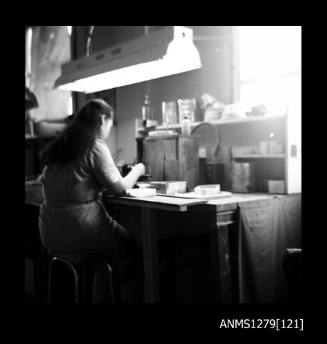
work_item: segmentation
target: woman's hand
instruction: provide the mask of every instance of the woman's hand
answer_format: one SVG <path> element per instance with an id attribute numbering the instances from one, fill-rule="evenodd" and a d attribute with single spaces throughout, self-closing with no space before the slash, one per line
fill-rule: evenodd
<path id="1" fill-rule="evenodd" d="M 145 174 L 145 167 L 143 163 L 138 163 L 132 167 L 132 170 L 122 179 L 125 190 L 125 191 L 132 188 L 136 183 L 140 177 L 141 176 Z"/>
<path id="2" fill-rule="evenodd" d="M 133 167 L 133 171 L 135 169 L 139 175 L 140 176 L 144 175 L 145 173 L 145 165 L 143 163 L 139 163 L 137 164 Z"/>

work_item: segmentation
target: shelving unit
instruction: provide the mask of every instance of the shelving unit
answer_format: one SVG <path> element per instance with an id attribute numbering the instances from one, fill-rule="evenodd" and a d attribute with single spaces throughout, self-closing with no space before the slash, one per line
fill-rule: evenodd
<path id="1" fill-rule="evenodd" d="M 221 126 L 228 125 L 228 131 L 233 130 L 231 126 L 236 125 L 238 129 L 234 128 L 239 131 L 239 125 L 244 125 L 244 132 L 250 131 L 252 136 L 249 136 L 249 142 L 257 141 L 257 146 L 262 139 L 258 131 L 258 136 L 247 126 L 252 124 L 266 127 L 265 122 L 268 127 L 278 125 L 276 126 L 282 130 L 279 136 L 280 143 L 285 147 L 283 153 L 279 154 L 265 154 L 251 153 L 237 154 L 233 156 L 231 161 L 242 163 L 248 162 L 253 164 L 253 167 L 257 174 L 257 178 L 261 180 L 283 180 L 285 184 L 285 194 L 301 192 L 301 147 L 298 138 L 294 136 L 294 128 L 297 114 L 285 115 L 270 114 L 270 115 L 235 118 L 210 121 L 210 123 L 216 126 Z M 141 149 L 143 138 L 147 136 L 147 132 L 151 130 L 176 130 L 178 133 L 182 125 L 178 124 L 164 126 L 164 125 L 148 128 L 143 128 L 141 120 L 136 120 L 135 127 L 135 134 L 138 144 L 138 150 Z M 197 126 L 205 122 L 195 122 L 191 124 L 191 129 Z M 227 160 L 225 160 L 226 166 L 232 164 Z M 228 143 L 232 148 L 234 144 Z M 224 130 L 222 127 L 220 130 Z"/>
<path id="2" fill-rule="evenodd" d="M 286 117 L 285 115 L 266 115 L 262 116 L 257 116 L 237 118 L 227 119 L 222 119 L 208 122 L 214 125 L 223 125 L 230 124 L 245 123 L 258 122 L 274 120 L 282 119 Z M 178 129 L 182 128 L 180 124 L 166 125 L 167 126 L 162 125 L 150 128 L 145 128 L 139 125 L 138 120 L 136 120 L 136 132 L 140 134 L 145 133 L 150 130 L 165 130 Z M 193 128 L 205 122 L 194 122 L 190 124 L 192 129 Z"/>

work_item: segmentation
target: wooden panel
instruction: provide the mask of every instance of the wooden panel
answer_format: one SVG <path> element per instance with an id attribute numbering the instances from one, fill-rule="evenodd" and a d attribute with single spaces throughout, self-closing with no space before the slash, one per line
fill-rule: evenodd
<path id="1" fill-rule="evenodd" d="M 164 162 L 164 143 L 160 140 L 155 140 L 151 141 L 144 141 L 144 160 L 146 167 L 146 171 L 152 176 L 152 180 L 160 181 L 163 180 Z"/>
<path id="2" fill-rule="evenodd" d="M 179 180 L 179 165 L 177 159 L 177 139 L 173 138 L 175 139 L 167 139 L 162 141 L 164 145 L 164 172 L 163 179 L 169 181 Z"/>
<path id="3" fill-rule="evenodd" d="M 174 160 L 164 160 L 164 179 L 168 181 L 178 181 L 179 179 L 179 165 L 178 161 Z"/>
<path id="4" fill-rule="evenodd" d="M 175 139 L 165 139 L 167 140 L 163 140 L 165 155 L 165 160 L 177 160 L 177 140 Z"/>
<path id="5" fill-rule="evenodd" d="M 152 175 L 152 180 L 156 181 L 169 180 L 187 181 L 187 187 L 192 188 L 198 184 L 199 178 L 199 170 L 198 147 L 196 138 L 190 137 L 179 137 L 177 138 L 144 140 L 144 160 L 148 173 Z"/>
<path id="6" fill-rule="evenodd" d="M 232 173 L 232 166 L 231 153 L 230 146 L 227 146 L 220 144 L 218 155 L 219 159 L 223 162 L 224 166 L 223 177 L 223 182 L 221 186 L 222 191 L 223 190 L 231 190 L 232 184 L 232 177 L 231 179 Z"/>
<path id="7" fill-rule="evenodd" d="M 211 255 L 213 274 L 213 284 L 214 298 L 216 302 L 229 303 L 233 301 L 232 269 L 231 262 L 230 244 L 229 237 L 229 231 L 230 229 L 228 225 L 219 225 L 219 223 L 213 224 L 211 224 L 210 233 Z"/>
<path id="8" fill-rule="evenodd" d="M 158 246 L 157 240 L 156 219 L 156 211 L 142 207 L 141 212 L 142 243 L 143 250 L 144 272 L 144 278 L 145 302 L 150 303 L 159 302 L 159 281 Z"/>
<path id="9" fill-rule="evenodd" d="M 179 169 L 179 180 L 187 180 L 187 188 L 192 188 L 198 184 L 199 178 L 199 169 L 198 148 L 198 144 L 196 139 L 191 138 L 179 137 L 178 151 Z"/>

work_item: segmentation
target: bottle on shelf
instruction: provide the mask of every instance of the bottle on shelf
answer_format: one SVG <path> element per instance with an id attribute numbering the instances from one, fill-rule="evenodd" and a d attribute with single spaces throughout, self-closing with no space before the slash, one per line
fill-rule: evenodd
<path id="1" fill-rule="evenodd" d="M 147 121 L 151 119 L 151 106 L 149 96 L 150 95 L 146 94 L 145 97 L 144 103 L 142 107 L 142 121 L 143 127 L 146 127 L 147 125 Z"/>
<path id="2" fill-rule="evenodd" d="M 189 116 L 185 114 L 182 120 L 181 127 L 181 135 L 186 136 L 192 135 L 191 134 L 191 120 Z"/>

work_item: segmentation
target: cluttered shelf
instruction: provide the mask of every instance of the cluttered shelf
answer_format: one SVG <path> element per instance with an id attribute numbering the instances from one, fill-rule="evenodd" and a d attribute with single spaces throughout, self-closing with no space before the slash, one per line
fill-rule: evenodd
<path id="1" fill-rule="evenodd" d="M 222 125 L 226 124 L 256 122 L 267 121 L 277 119 L 282 119 L 286 117 L 286 115 L 274 114 L 266 114 L 268 115 L 256 116 L 250 116 L 238 118 L 230 118 L 215 120 L 211 120 L 209 123 L 216 125 Z M 156 126 L 156 125 L 149 126 L 148 128 L 145 128 L 138 123 L 137 124 L 137 130 L 139 133 L 146 132 L 150 130 L 162 130 L 177 129 L 181 128 L 181 124 L 161 125 Z M 195 127 L 205 122 L 192 122 L 190 127 Z"/>

